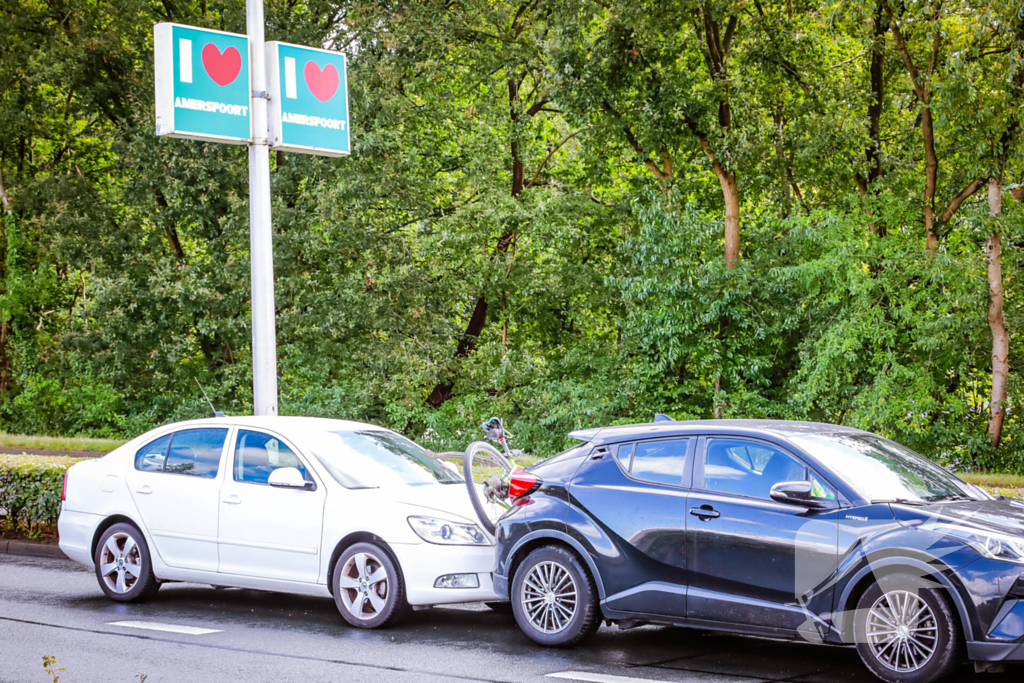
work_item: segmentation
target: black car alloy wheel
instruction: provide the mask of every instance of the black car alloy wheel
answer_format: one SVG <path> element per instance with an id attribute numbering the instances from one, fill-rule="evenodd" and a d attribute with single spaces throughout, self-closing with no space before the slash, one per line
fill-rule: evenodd
<path id="1" fill-rule="evenodd" d="M 514 616 L 522 631 L 534 641 L 548 646 L 570 647 L 582 642 L 596 631 L 601 623 L 596 591 L 587 571 L 577 556 L 569 550 L 558 546 L 545 546 L 531 552 L 516 570 L 511 593 Z"/>
<path id="2" fill-rule="evenodd" d="M 865 665 L 879 678 L 890 683 L 933 683 L 950 679 L 962 663 L 963 639 L 954 609 L 944 590 L 915 577 L 896 575 L 882 578 L 867 589 L 859 601 L 856 616 L 856 638 L 858 651 Z"/>

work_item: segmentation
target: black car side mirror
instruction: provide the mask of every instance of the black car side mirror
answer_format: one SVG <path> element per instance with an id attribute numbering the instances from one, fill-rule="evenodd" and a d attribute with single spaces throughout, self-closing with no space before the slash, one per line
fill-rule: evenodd
<path id="1" fill-rule="evenodd" d="M 832 508 L 834 501 L 814 498 L 811 481 L 791 481 L 775 484 L 770 491 L 770 497 L 776 502 L 816 509 Z"/>

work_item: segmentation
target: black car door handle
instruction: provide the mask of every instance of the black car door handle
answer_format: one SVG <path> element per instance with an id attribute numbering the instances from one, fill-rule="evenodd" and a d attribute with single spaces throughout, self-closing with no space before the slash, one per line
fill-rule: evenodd
<path id="1" fill-rule="evenodd" d="M 694 507 L 690 509 L 690 514 L 704 519 L 719 518 L 721 514 L 710 506 L 705 505 L 700 507 Z"/>

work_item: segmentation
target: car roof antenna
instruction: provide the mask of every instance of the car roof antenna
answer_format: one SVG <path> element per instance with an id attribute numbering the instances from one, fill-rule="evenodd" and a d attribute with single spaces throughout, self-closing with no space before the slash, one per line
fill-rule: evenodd
<path id="1" fill-rule="evenodd" d="M 202 393 L 210 408 L 213 412 L 215 417 L 225 417 L 224 413 L 215 409 L 215 408 L 202 386 L 199 382 L 197 378 L 193 377 L 194 380 Z"/>
<path id="2" fill-rule="evenodd" d="M 656 413 L 654 417 L 654 422 L 669 421 L 677 421 L 672 418 L 664 414 Z"/>

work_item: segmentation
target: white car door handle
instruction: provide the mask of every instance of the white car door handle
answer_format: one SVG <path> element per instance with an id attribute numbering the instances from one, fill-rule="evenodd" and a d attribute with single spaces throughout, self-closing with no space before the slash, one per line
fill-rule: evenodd
<path id="1" fill-rule="evenodd" d="M 241 503 L 241 498 L 237 495 L 233 494 L 223 499 L 223 503 L 230 504 L 236 505 Z"/>
<path id="2" fill-rule="evenodd" d="M 143 485 L 135 490 L 140 494 L 147 495 L 152 493 L 152 488 L 148 485 Z"/>

